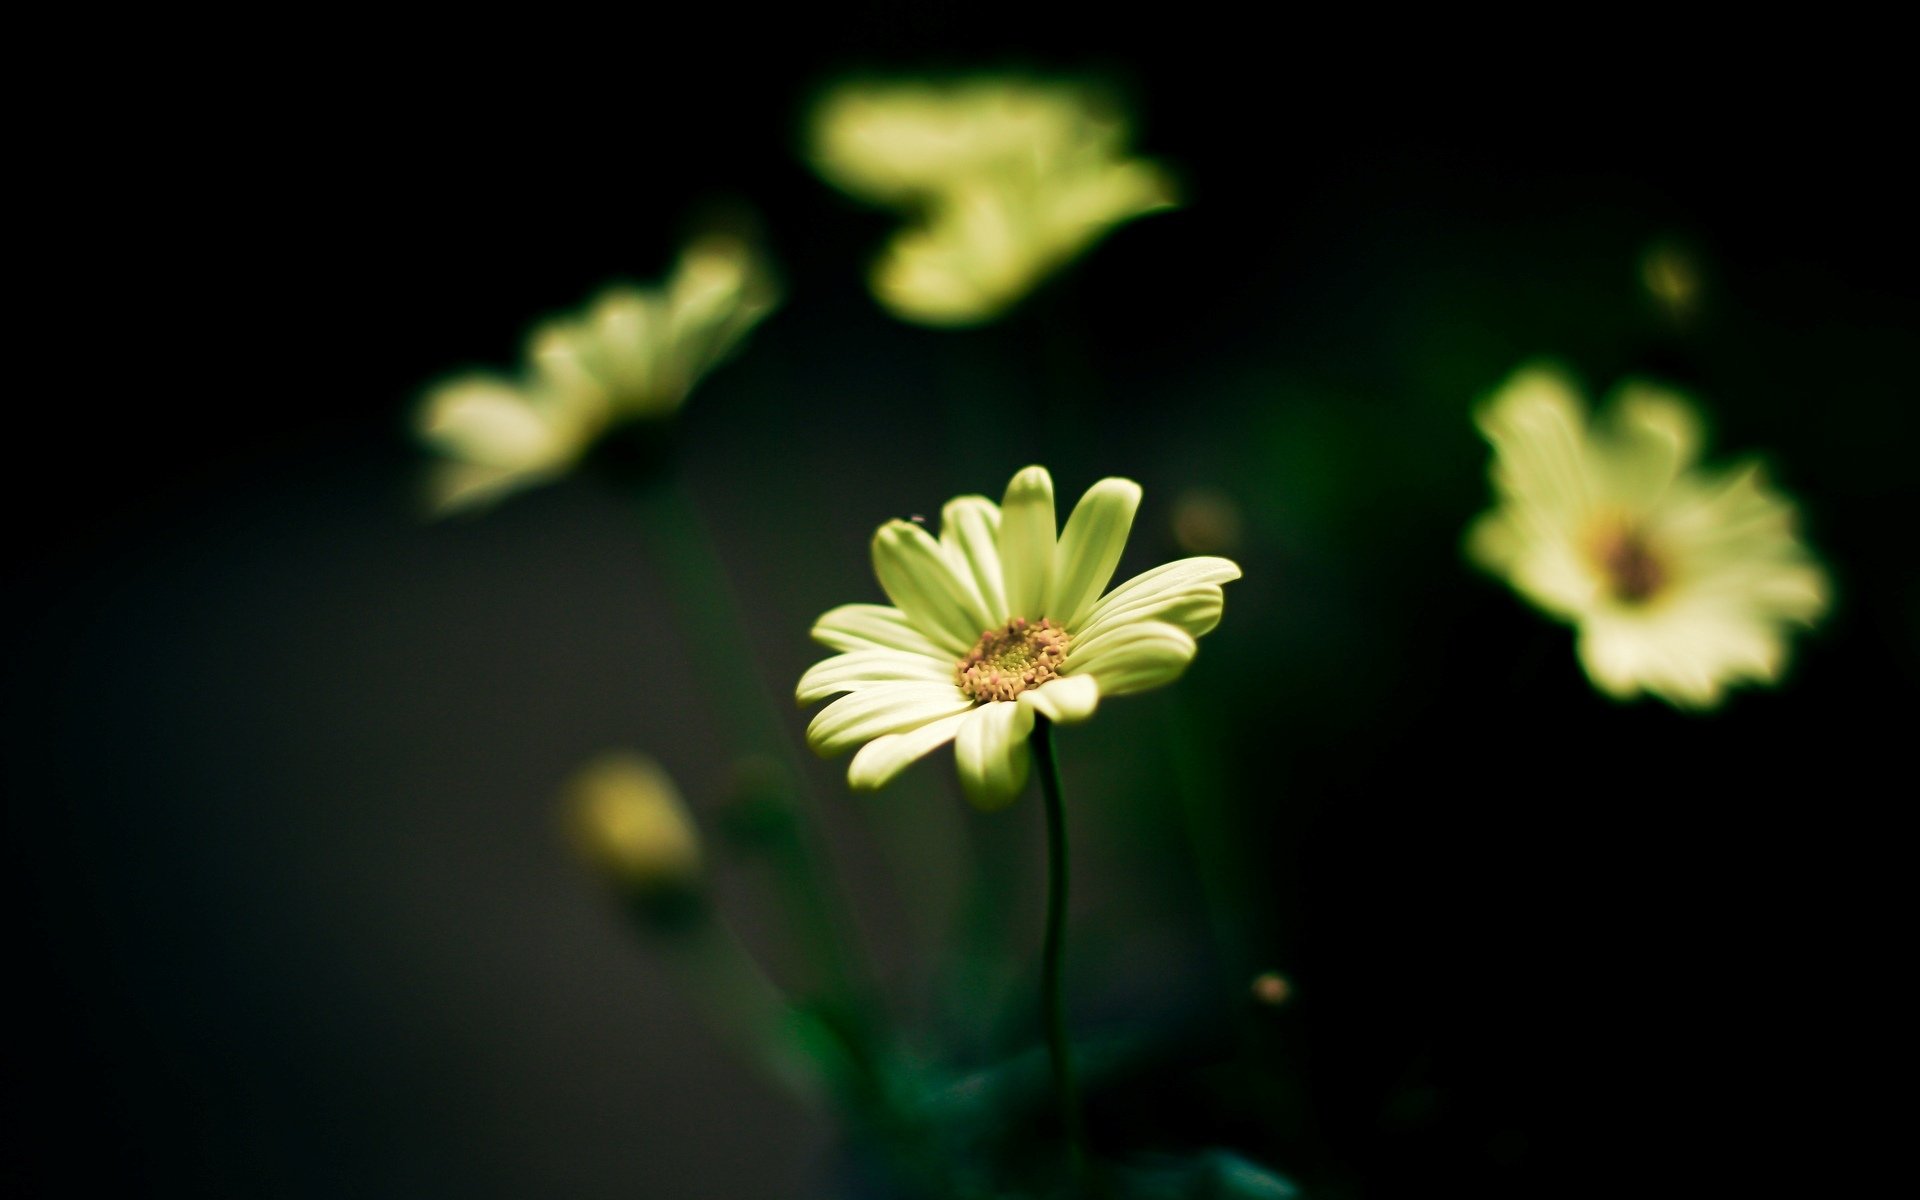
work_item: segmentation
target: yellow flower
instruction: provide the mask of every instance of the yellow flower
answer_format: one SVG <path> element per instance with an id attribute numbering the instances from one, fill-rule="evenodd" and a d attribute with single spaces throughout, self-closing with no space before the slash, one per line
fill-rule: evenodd
<path id="1" fill-rule="evenodd" d="M 813 111 L 811 159 L 824 178 L 854 197 L 899 209 L 918 220 L 895 237 L 874 268 L 871 285 L 881 302 L 903 319 L 942 327 L 977 324 L 999 316 L 1047 276 L 1120 223 L 1176 203 L 1173 182 L 1159 165 L 1126 154 L 1127 124 L 1097 91 L 1076 85 L 987 76 L 948 85 L 849 83 L 826 94 Z"/>
<path id="2" fill-rule="evenodd" d="M 744 240 L 726 235 L 708 235 L 687 246 L 669 282 L 653 290 L 620 285 L 606 290 L 581 312 L 545 322 L 530 338 L 525 367 L 517 381 L 484 375 L 451 380 L 432 389 L 418 411 L 419 435 L 444 457 L 433 480 L 433 504 L 441 512 L 488 503 L 508 493 L 564 475 L 606 429 L 620 422 L 664 418 L 677 410 L 698 378 L 720 362 L 778 300 L 768 269 Z"/>
<path id="3" fill-rule="evenodd" d="M 588 861 L 625 886 L 643 893 L 692 887 L 702 874 L 702 856 L 698 837 L 679 792 L 671 779 L 655 760 L 639 754 L 613 752 L 594 760 L 575 775 L 567 787 L 567 818 L 577 849 Z"/>
<path id="4" fill-rule="evenodd" d="M 1614 698 L 1629 699 L 1644 690 L 1682 707 L 1714 707 L 1732 683 L 1777 681 L 1786 661 L 1786 624 L 1812 624 L 1828 606 L 1826 573 L 1796 536 L 1794 505 L 1768 486 L 1754 463 L 1714 472 L 1696 466 L 1703 434 L 1694 407 L 1680 395 L 1639 383 L 1619 388 L 1602 422 L 1590 429 L 1584 404 L 1565 376 L 1550 367 L 1532 366 L 1519 370 L 1479 411 L 1476 422 L 1495 449 L 1491 477 L 1500 503 L 1476 521 L 1468 537 L 1468 554 L 1548 613 L 1577 626 L 1580 662 L 1595 685 Z"/>
<path id="5" fill-rule="evenodd" d="M 1188 558 L 1150 570 L 1108 591 L 1141 497 L 1139 485 L 1127 479 L 1104 478 L 1086 492 L 1057 536 L 1052 480 L 1045 468 L 1030 466 L 1013 477 L 999 506 L 983 496 L 960 496 L 944 505 L 938 539 L 914 522 L 892 520 L 878 530 L 871 544 L 876 575 L 893 605 L 849 604 L 824 613 L 811 632 L 816 640 L 839 653 L 809 668 L 798 683 L 797 700 L 804 705 L 846 692 L 817 714 L 807 729 L 808 743 L 824 757 L 862 746 L 849 765 L 850 786 L 877 790 L 915 760 L 953 740 L 959 774 L 970 800 L 984 809 L 1009 804 L 1024 786 L 1031 762 L 1027 739 L 1037 714 L 1064 725 L 1090 718 L 1101 698 L 1149 690 L 1177 679 L 1197 650 L 1196 638 L 1215 628 L 1222 614 L 1223 584 L 1240 576 L 1237 565 L 1221 557 Z"/>

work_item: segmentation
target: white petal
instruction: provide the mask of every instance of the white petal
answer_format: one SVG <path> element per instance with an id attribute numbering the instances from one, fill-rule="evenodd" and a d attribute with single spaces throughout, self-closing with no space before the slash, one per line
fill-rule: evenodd
<path id="1" fill-rule="evenodd" d="M 1105 590 L 1122 553 L 1143 491 L 1136 482 L 1118 477 L 1100 480 L 1086 492 L 1070 516 L 1059 540 L 1054 561 L 1053 592 L 1047 603 L 1050 617 L 1072 630 Z"/>
<path id="2" fill-rule="evenodd" d="M 547 482 L 560 474 L 556 469 L 535 471 L 483 466 L 459 462 L 439 462 L 431 464 L 426 487 L 428 507 L 434 516 L 443 516 L 461 510 L 481 509 L 496 502 L 512 492 Z"/>
<path id="3" fill-rule="evenodd" d="M 877 531 L 871 544 L 875 573 L 890 599 L 926 634 L 956 655 L 964 653 L 993 622 L 971 588 L 962 584 L 938 543 L 921 527 L 908 521 L 891 520 Z"/>
<path id="4" fill-rule="evenodd" d="M 1224 590 L 1217 584 L 1198 584 L 1185 589 L 1161 592 L 1146 600 L 1137 600 L 1121 609 L 1103 613 L 1086 624 L 1079 636 L 1089 638 L 1140 620 L 1160 621 L 1177 626 L 1196 638 L 1209 632 L 1219 624 L 1224 608 Z"/>
<path id="5" fill-rule="evenodd" d="M 1786 663 L 1785 634 L 1774 623 L 1715 601 L 1714 598 L 1677 597 L 1665 608 L 1642 612 L 1597 614 L 1581 624 L 1578 648 L 1581 661 L 1596 686 L 1616 698 L 1628 699 L 1643 689 L 1681 707 L 1713 708 L 1729 685 L 1742 682 L 1775 682 Z"/>
<path id="6" fill-rule="evenodd" d="M 1486 571 L 1493 573 L 1510 572 L 1515 561 L 1525 552 L 1526 540 L 1509 508 L 1502 507 L 1487 511 L 1476 518 L 1470 526 L 1465 541 L 1465 548 L 1469 559 Z"/>
<path id="7" fill-rule="evenodd" d="M 1021 692 L 1016 700 L 1058 724 L 1072 724 L 1084 721 L 1091 717 L 1097 708 L 1100 692 L 1099 682 L 1091 674 L 1053 679 L 1039 687 Z"/>
<path id="8" fill-rule="evenodd" d="M 979 594 L 993 626 L 1003 623 L 1009 618 L 999 554 L 1000 510 L 983 496 L 962 496 L 949 501 L 942 510 L 940 542 L 963 576 L 970 579 Z"/>
<path id="9" fill-rule="evenodd" d="M 421 436 L 451 456 L 475 465 L 510 470 L 532 470 L 557 466 L 578 452 L 585 434 L 578 422 L 562 421 L 543 396 L 497 378 L 479 376 L 442 383 L 429 394 L 417 417 Z"/>
<path id="10" fill-rule="evenodd" d="M 1495 448 L 1496 458 L 1490 473 L 1501 494 L 1519 503 L 1540 506 L 1556 514 L 1580 516 L 1592 510 L 1599 484 L 1588 442 L 1585 406 L 1565 374 L 1549 366 L 1531 366 L 1520 369 L 1476 412 L 1476 423 Z"/>
<path id="11" fill-rule="evenodd" d="M 913 762 L 952 739 L 970 714 L 970 710 L 932 721 L 915 729 L 881 736 L 870 741 L 856 753 L 849 765 L 848 783 L 854 790 L 876 790 L 884 786 Z"/>
<path id="12" fill-rule="evenodd" d="M 900 681 L 953 682 L 954 665 L 946 661 L 908 652 L 885 649 L 863 649 L 837 655 L 817 663 L 803 674 L 796 689 L 796 701 L 803 705 L 843 692 L 857 690 L 869 684 Z"/>
<path id="13" fill-rule="evenodd" d="M 1160 622 L 1147 621 L 1122 625 L 1074 647 L 1069 652 L 1068 667 L 1075 675 L 1090 674 L 1098 679 L 1101 694 L 1116 696 L 1147 690 L 1169 683 L 1181 674 L 1198 649 L 1193 637 L 1178 627 Z"/>
<path id="14" fill-rule="evenodd" d="M 831 757 L 873 737 L 914 728 L 929 721 L 969 709 L 973 703 L 951 683 L 907 682 L 876 683 L 836 699 L 815 715 L 807 730 L 807 743 L 821 757 Z"/>
<path id="15" fill-rule="evenodd" d="M 1006 702 L 994 702 L 977 707 L 960 726 L 955 741 L 957 768 L 969 801 L 985 811 L 1001 808 L 1012 802 L 1024 787 L 1032 759 L 1026 738 L 1033 728 L 1034 712 L 1029 706 Z"/>
<path id="16" fill-rule="evenodd" d="M 1609 456 L 1620 500 L 1651 500 L 1661 495 L 1673 481 L 1694 465 L 1704 437 L 1700 419 L 1690 403 L 1678 394 L 1650 384 L 1630 382 L 1617 389 L 1606 410 L 1615 453 Z"/>
<path id="17" fill-rule="evenodd" d="M 814 640 L 833 649 L 845 651 L 876 648 L 895 649 L 943 660 L 957 660 L 958 655 L 933 641 L 900 610 L 889 606 L 870 604 L 848 604 L 832 609 L 818 619 L 810 632 Z"/>
<path id="18" fill-rule="evenodd" d="M 1017 473 L 1009 484 L 1002 505 L 1000 553 L 1009 616 L 1035 620 L 1049 615 L 1044 608 L 1048 603 L 1056 541 L 1056 528 L 1052 481 L 1046 469 L 1032 465 Z"/>
<path id="19" fill-rule="evenodd" d="M 1078 637 L 1087 637 L 1136 620 L 1163 620 L 1176 624 L 1197 636 L 1211 629 L 1218 619 L 1218 612 L 1207 612 L 1213 597 L 1206 589 L 1240 578 L 1240 569 L 1230 560 L 1218 557 L 1197 557 L 1178 560 L 1135 576 L 1100 599 L 1089 612 L 1081 629 L 1069 629 Z"/>

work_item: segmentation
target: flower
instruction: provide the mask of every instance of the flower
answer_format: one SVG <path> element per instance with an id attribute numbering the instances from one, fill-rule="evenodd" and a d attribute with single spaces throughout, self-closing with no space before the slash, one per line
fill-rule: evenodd
<path id="1" fill-rule="evenodd" d="M 938 539 L 916 523 L 893 519 L 878 529 L 871 544 L 876 575 L 893 605 L 847 604 L 825 613 L 812 628 L 814 639 L 839 653 L 805 671 L 795 694 L 802 705 L 846 692 L 813 717 L 807 742 L 824 757 L 862 746 L 849 765 L 848 784 L 859 790 L 879 789 L 915 760 L 953 740 L 959 774 L 969 799 L 984 809 L 1009 804 L 1023 788 L 1031 764 L 1027 736 L 1039 715 L 1064 725 L 1088 719 L 1102 698 L 1144 691 L 1174 681 L 1197 652 L 1196 638 L 1216 627 L 1222 614 L 1223 584 L 1241 576 L 1238 566 L 1222 557 L 1192 557 L 1157 567 L 1107 591 L 1142 495 L 1139 485 L 1123 478 L 1104 478 L 1086 492 L 1057 536 L 1052 479 L 1043 467 L 1028 466 L 1013 477 L 999 506 L 979 495 L 957 497 L 943 507 Z"/>
<path id="2" fill-rule="evenodd" d="M 1593 684 L 1612 697 L 1628 700 L 1643 690 L 1684 708 L 1713 707 L 1732 683 L 1777 681 L 1786 662 L 1786 624 L 1811 625 L 1828 607 L 1827 575 L 1795 535 L 1795 506 L 1768 486 L 1755 463 L 1714 471 L 1696 467 L 1702 440 L 1700 418 L 1685 397 L 1642 383 L 1619 387 L 1602 422 L 1590 430 L 1584 404 L 1566 377 L 1551 366 L 1523 367 L 1481 407 L 1475 420 L 1495 449 L 1490 475 L 1500 502 L 1471 526 L 1468 555 L 1546 612 L 1578 627 L 1578 655 Z"/>
<path id="3" fill-rule="evenodd" d="M 812 163 L 824 178 L 854 197 L 900 210 L 917 220 L 894 238 L 873 269 L 871 285 L 881 302 L 902 319 L 937 326 L 970 326 L 998 317 L 1051 273 L 1122 222 L 1176 204 L 1173 182 L 1159 165 L 1126 155 L 1126 123 L 1106 98 L 1089 86 L 981 76 L 943 86 L 926 83 L 845 83 L 826 94 L 814 107 L 810 139 Z"/>
<path id="4" fill-rule="evenodd" d="M 745 240 L 714 233 L 689 244 L 666 285 L 648 290 L 625 285 L 607 289 L 582 311 L 545 322 L 529 339 L 525 365 L 518 380 L 480 374 L 447 381 L 430 390 L 416 418 L 419 435 L 444 457 L 432 482 L 432 505 L 440 512 L 483 505 L 514 491 L 553 479 L 569 470 L 601 434 L 619 422 L 664 418 L 677 410 L 697 380 L 724 359 L 778 300 L 768 269 Z"/>
<path id="5" fill-rule="evenodd" d="M 629 888 L 647 892 L 688 888 L 697 883 L 703 871 L 699 839 L 678 789 L 662 767 L 650 757 L 628 752 L 610 752 L 592 761 L 576 773 L 567 786 L 567 820 L 578 851 L 601 871 Z"/>

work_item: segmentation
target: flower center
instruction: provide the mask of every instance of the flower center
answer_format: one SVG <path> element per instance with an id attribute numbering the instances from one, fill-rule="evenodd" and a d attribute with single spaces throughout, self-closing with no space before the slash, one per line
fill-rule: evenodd
<path id="1" fill-rule="evenodd" d="M 978 702 L 1013 700 L 1019 693 L 1058 677 L 1070 640 L 1066 631 L 1045 618 L 1033 623 L 1016 617 L 1003 627 L 987 630 L 973 648 L 956 666 L 955 680 L 960 690 Z"/>
<path id="2" fill-rule="evenodd" d="M 1615 599 L 1628 604 L 1641 604 L 1652 598 L 1668 580 L 1667 569 L 1641 532 L 1626 524 L 1612 524 L 1601 529 L 1591 542 L 1591 549 Z"/>

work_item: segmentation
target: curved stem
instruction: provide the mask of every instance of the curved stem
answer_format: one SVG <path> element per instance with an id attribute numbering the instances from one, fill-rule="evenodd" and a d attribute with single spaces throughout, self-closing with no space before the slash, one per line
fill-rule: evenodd
<path id="1" fill-rule="evenodd" d="M 720 659 L 721 668 L 706 675 L 723 693 L 721 706 L 742 743 L 773 758 L 784 766 L 783 780 L 797 808 L 805 809 L 806 772 L 748 647 L 749 628 L 712 540 L 691 499 L 678 480 L 666 480 L 642 494 L 649 528 L 660 560 L 669 572 L 681 621 L 703 651 Z M 794 916 L 804 923 L 813 956 L 835 984 L 849 994 L 860 991 L 861 972 L 848 942 L 854 925 L 841 898 L 825 881 L 824 856 L 809 822 L 801 821 L 787 884 L 795 891 Z"/>
<path id="2" fill-rule="evenodd" d="M 1062 995 L 1065 924 L 1068 896 L 1068 851 L 1060 781 L 1051 738 L 1051 722 L 1043 715 L 1037 715 L 1030 742 L 1039 767 L 1048 835 L 1049 889 L 1043 957 L 1043 1020 L 1057 1101 L 1072 1172 L 1077 1182 L 1084 1178 L 1085 1164 L 1083 1123 Z"/>
<path id="3" fill-rule="evenodd" d="M 712 539 L 691 498 L 677 478 L 655 480 L 638 492 L 656 555 L 671 582 L 675 604 L 688 635 L 719 660 L 720 668 L 708 674 L 722 691 L 720 707 L 734 725 L 739 742 L 784 763 L 782 797 L 792 821 L 787 835 L 774 845 L 779 882 L 788 893 L 787 913 L 837 1014 L 847 1024 L 854 1058 L 874 1070 L 879 1036 L 867 983 L 871 977 L 850 906 L 829 871 L 806 784 L 806 772 L 748 647 L 749 630 Z"/>

